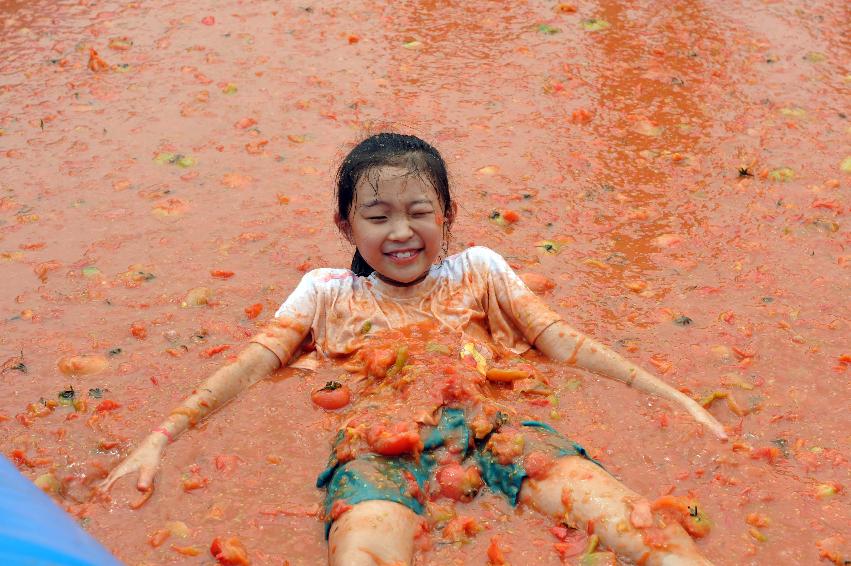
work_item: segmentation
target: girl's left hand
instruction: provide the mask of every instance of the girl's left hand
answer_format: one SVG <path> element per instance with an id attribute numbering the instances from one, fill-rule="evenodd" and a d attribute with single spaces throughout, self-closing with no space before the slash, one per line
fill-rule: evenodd
<path id="1" fill-rule="evenodd" d="M 723 425 L 716 419 L 703 407 L 691 398 L 684 396 L 683 401 L 684 407 L 689 414 L 698 422 L 707 427 L 719 440 L 726 441 L 728 437 Z"/>

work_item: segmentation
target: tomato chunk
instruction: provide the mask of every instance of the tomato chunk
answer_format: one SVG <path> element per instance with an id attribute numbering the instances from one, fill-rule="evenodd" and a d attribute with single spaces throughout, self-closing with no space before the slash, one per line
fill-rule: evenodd
<path id="1" fill-rule="evenodd" d="M 332 381 L 327 383 L 324 387 L 314 391 L 311 395 L 313 403 L 325 410 L 335 410 L 348 405 L 351 399 L 351 392 L 348 386 Z"/>
<path id="2" fill-rule="evenodd" d="M 389 428 L 378 425 L 369 430 L 367 434 L 367 441 L 372 449 L 378 454 L 386 456 L 399 456 L 403 454 L 418 454 L 424 447 L 415 423 L 398 423 Z"/>
<path id="3" fill-rule="evenodd" d="M 466 468 L 457 463 L 451 463 L 441 467 L 437 472 L 436 478 L 440 486 L 440 491 L 442 495 L 450 499 L 461 501 L 469 501 L 474 497 L 481 487 L 483 483 L 480 473 L 477 467 L 473 466 Z"/>
<path id="4" fill-rule="evenodd" d="M 237 537 L 229 537 L 225 539 L 217 537 L 211 542 L 210 553 L 214 556 L 218 563 L 224 566 L 249 566 L 249 561 L 246 549 Z"/>

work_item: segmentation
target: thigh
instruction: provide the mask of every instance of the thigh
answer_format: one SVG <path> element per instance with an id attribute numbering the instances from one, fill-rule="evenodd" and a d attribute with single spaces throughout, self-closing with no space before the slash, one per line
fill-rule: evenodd
<path id="1" fill-rule="evenodd" d="M 322 473 L 317 486 L 326 488 L 325 515 L 329 524 L 358 504 L 366 501 L 379 500 L 393 502 L 409 508 L 416 514 L 422 514 L 425 500 L 425 482 L 429 479 L 430 467 L 425 456 L 418 462 L 409 458 L 390 458 L 372 454 L 367 454 L 347 462 L 338 464 Z"/>
<path id="2" fill-rule="evenodd" d="M 423 520 L 406 506 L 391 501 L 381 500 L 369 500 L 357 504 L 338 517 L 331 527 L 329 538 L 329 565 L 334 566 L 372 566 L 379 564 L 406 566 L 412 563 L 416 536 L 423 531 Z"/>
<path id="3" fill-rule="evenodd" d="M 689 535 L 679 524 L 653 512 L 649 501 L 620 482 L 595 463 L 581 456 L 569 456 L 558 459 L 541 478 L 524 480 L 520 495 L 520 501 L 570 526 L 598 535 L 603 543 L 617 554 L 650 566 L 711 566 L 710 562 L 701 556 Z"/>
<path id="4" fill-rule="evenodd" d="M 502 426 L 477 447 L 475 456 L 485 482 L 491 490 L 505 496 L 512 505 L 517 505 L 522 486 L 527 479 L 536 479 L 545 476 L 558 460 L 568 456 L 576 456 L 587 460 L 595 466 L 601 466 L 593 461 L 582 446 L 557 432 L 551 426 L 535 421 L 523 421 L 520 426 Z"/>

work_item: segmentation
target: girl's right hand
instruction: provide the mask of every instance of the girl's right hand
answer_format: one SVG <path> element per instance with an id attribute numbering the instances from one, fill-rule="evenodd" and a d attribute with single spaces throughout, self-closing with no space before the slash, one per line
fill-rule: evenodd
<path id="1" fill-rule="evenodd" d="M 158 470 L 167 439 L 164 435 L 158 432 L 151 432 L 140 444 L 137 448 L 112 470 L 105 480 L 98 485 L 98 490 L 104 493 L 108 492 L 116 481 L 126 475 L 138 471 L 139 475 L 136 486 L 138 490 L 147 494 L 138 505 L 131 504 L 132 507 L 138 507 L 149 497 L 153 490 L 153 480 Z"/>

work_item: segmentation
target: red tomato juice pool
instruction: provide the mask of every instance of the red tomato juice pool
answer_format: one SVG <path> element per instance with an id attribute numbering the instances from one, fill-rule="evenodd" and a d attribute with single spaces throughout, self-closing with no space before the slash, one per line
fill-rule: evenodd
<path id="1" fill-rule="evenodd" d="M 342 360 L 324 360 L 315 370 L 281 369 L 169 446 L 150 501 L 135 511 L 133 479 L 120 480 L 108 501 L 92 498 L 92 487 L 201 380 L 232 357 L 312 267 L 348 267 L 352 250 L 332 225 L 334 169 L 351 145 L 370 133 L 391 129 L 421 136 L 443 152 L 460 209 L 450 252 L 481 244 L 499 251 L 517 271 L 534 273 L 547 300 L 566 320 L 697 399 L 728 427 L 730 442 L 719 443 L 671 405 L 579 370 L 537 359 L 535 368 L 554 385 L 546 400 L 503 386 L 499 397 L 522 417 L 543 420 L 582 444 L 621 481 L 653 500 L 667 495 L 695 497 L 714 525 L 698 546 L 716 565 L 845 563 L 849 558 L 849 350 L 851 134 L 846 4 L 837 0 L 772 2 L 446 1 L 349 2 L 10 0 L 0 2 L 0 434 L 2 452 L 120 560 L 131 565 L 215 562 L 209 547 L 237 538 L 253 565 L 319 565 L 326 554 L 320 492 L 314 485 L 346 409 L 326 413 L 311 402 L 311 393 L 346 374 Z M 482 529 L 454 543 L 436 525 L 416 564 L 485 564 L 495 536 L 509 564 L 577 564 L 561 539 L 573 535 L 562 526 L 485 491 L 453 510 Z"/>

